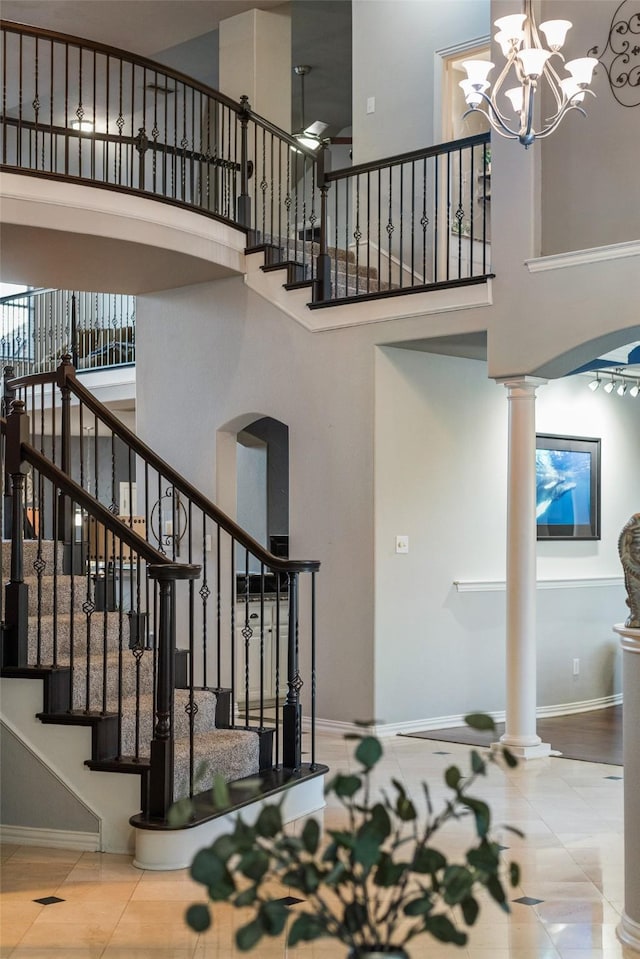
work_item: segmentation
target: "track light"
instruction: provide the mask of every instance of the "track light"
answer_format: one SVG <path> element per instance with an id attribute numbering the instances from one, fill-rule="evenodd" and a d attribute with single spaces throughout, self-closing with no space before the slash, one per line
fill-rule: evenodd
<path id="1" fill-rule="evenodd" d="M 630 388 L 629 393 L 631 397 L 636 398 L 640 392 L 640 381 L 638 381 Z"/>
<path id="2" fill-rule="evenodd" d="M 598 374 L 597 374 L 595 379 L 591 381 L 588 385 L 590 389 L 594 392 L 599 388 L 600 384 L 600 379 Z"/>
<path id="3" fill-rule="evenodd" d="M 623 379 L 618 386 L 616 391 L 619 396 L 623 396 L 625 393 L 627 389 L 627 385 L 625 381 Z"/>
<path id="4" fill-rule="evenodd" d="M 609 394 L 613 391 L 615 384 L 613 377 L 612 376 L 611 380 L 606 383 L 604 387 L 604 391 L 608 394 Z"/>

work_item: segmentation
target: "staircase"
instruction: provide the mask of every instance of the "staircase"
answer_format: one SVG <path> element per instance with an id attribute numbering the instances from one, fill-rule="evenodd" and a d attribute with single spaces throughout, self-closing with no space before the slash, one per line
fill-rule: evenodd
<path id="1" fill-rule="evenodd" d="M 91 727 L 91 753 L 82 759 L 91 770 L 140 777 L 140 808 L 127 811 L 136 834 L 137 862 L 150 868 L 174 868 L 188 856 L 189 841 L 176 842 L 170 817 L 175 802 L 188 802 L 190 842 L 202 842 L 207 828 L 249 801 L 244 782 L 262 779 L 256 799 L 318 780 L 315 799 L 303 799 L 303 812 L 320 805 L 323 767 L 315 762 L 315 636 L 313 586 L 317 562 L 291 561 L 269 554 L 121 424 L 78 381 L 66 357 L 56 372 L 6 382 L 3 449 L 9 481 L 3 498 L 5 532 L 10 525 L 11 539 L 3 542 L 0 556 L 6 584 L 2 633 L 2 678 L 42 680 L 44 698 L 37 716 L 42 724 Z M 73 433 L 90 415 L 95 431 L 92 460 L 95 469 L 93 494 L 85 489 L 89 464 L 81 443 L 76 456 L 71 456 Z M 143 485 L 137 499 L 141 516 L 133 516 L 135 493 L 127 516 L 117 517 L 115 476 L 124 476 L 130 492 Z M 311 719 L 311 763 L 302 763 L 302 688 L 306 686 Z M 222 810 L 212 803 L 211 788 L 220 776 L 230 785 L 232 805 Z M 311 581 L 311 620 L 299 612 L 299 578 L 308 571 Z M 276 641 L 266 626 L 267 585 L 276 595 Z M 99 484 L 97 463 L 104 450 L 110 451 L 107 489 Z M 164 840 L 174 843 L 174 853 L 148 847 Z M 71 395 L 79 410 L 72 427 Z M 248 576 L 257 563 L 261 575 Z M 291 801 L 292 815 L 301 810 Z M 33 472 L 26 484 L 27 464 Z"/>
<path id="2" fill-rule="evenodd" d="M 123 651 L 121 641 L 121 610 L 96 610 L 95 584 L 76 581 L 62 570 L 62 547 L 53 541 L 24 541 L 25 570 L 34 570 L 44 562 L 47 575 L 26 575 L 25 582 L 29 589 L 28 658 L 26 673 L 52 668 L 55 661 L 58 684 L 64 676 L 70 685 L 70 709 L 59 709 L 55 701 L 38 716 L 46 724 L 91 721 L 99 730 L 94 738 L 98 749 L 88 759 L 94 769 L 104 768 L 118 755 L 123 766 L 136 766 L 142 775 L 149 767 L 154 715 L 154 673 L 153 650 L 142 646 Z M 231 728 L 230 690 L 199 689 L 175 689 L 173 802 L 190 796 L 189 764 L 190 716 L 193 712 L 194 757 L 198 771 L 198 790 L 203 792 L 212 787 L 215 775 L 220 774 L 227 782 L 258 774 L 265 764 L 270 767 L 269 747 L 273 732 Z M 6 546 L 10 562 L 10 541 Z"/>

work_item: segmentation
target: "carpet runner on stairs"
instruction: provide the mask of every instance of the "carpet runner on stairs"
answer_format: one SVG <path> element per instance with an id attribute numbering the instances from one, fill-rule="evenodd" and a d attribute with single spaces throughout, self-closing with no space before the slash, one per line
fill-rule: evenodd
<path id="1" fill-rule="evenodd" d="M 28 660 L 30 665 L 72 667 L 72 710 L 84 714 L 120 714 L 120 759 L 148 760 L 154 722 L 153 694 L 155 665 L 154 649 L 131 645 L 127 612 L 95 609 L 94 583 L 85 576 L 69 576 L 62 573 L 62 548 L 49 541 L 24 541 L 25 581 L 29 586 Z M 199 688 L 192 690 L 176 689 L 174 706 L 174 800 L 189 796 L 192 744 L 195 792 L 203 792 L 212 786 L 215 774 L 222 774 L 226 781 L 257 775 L 260 767 L 260 738 L 255 730 L 216 727 L 217 693 L 214 689 Z M 3 542 L 2 558 L 5 571 L 10 569 L 10 543 Z"/>

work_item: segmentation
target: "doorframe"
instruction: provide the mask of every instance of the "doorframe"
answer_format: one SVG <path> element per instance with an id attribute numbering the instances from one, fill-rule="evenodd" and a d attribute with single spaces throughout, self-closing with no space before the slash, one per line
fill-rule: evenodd
<path id="1" fill-rule="evenodd" d="M 446 72 L 446 61 L 455 58 L 467 52 L 471 52 L 491 46 L 491 35 L 484 35 L 444 47 L 434 51 L 434 82 L 433 86 L 434 94 L 433 106 L 434 130 L 434 143 L 441 143 L 445 141 L 445 110 L 448 106 L 450 101 L 449 91 L 445 82 Z"/>

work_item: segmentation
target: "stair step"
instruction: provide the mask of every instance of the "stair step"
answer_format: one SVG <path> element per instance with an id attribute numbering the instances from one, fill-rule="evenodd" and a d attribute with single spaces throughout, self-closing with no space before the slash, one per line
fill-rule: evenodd
<path id="1" fill-rule="evenodd" d="M 61 574 L 63 559 L 63 544 L 52 540 L 32 540 L 24 539 L 23 563 L 25 576 L 31 575 L 34 568 L 34 563 L 40 561 L 45 563 L 43 570 L 52 574 L 54 569 Z M 9 579 L 9 573 L 11 561 L 11 540 L 2 540 L 2 554 L 3 574 L 5 581 Z"/>
<path id="2" fill-rule="evenodd" d="M 200 734 L 194 741 L 194 769 L 198 774 L 194 786 L 195 792 L 203 792 L 211 788 L 216 774 L 222 774 L 227 782 L 246 777 L 258 775 L 260 768 L 260 735 L 254 730 L 218 729 L 207 733 Z M 190 744 L 187 738 L 175 740 L 174 800 L 189 796 L 190 791 L 189 771 L 190 765 Z"/>
<path id="3" fill-rule="evenodd" d="M 217 702 L 216 692 L 205 689 L 195 689 L 193 696 L 194 734 L 198 736 L 216 729 L 215 723 Z M 149 744 L 153 735 L 154 716 L 153 699 L 151 694 L 145 694 L 140 697 L 137 707 L 139 714 L 139 726 L 138 735 L 140 756 L 146 758 L 149 754 Z M 136 697 L 129 697 L 123 702 L 122 719 L 122 755 L 131 756 L 136 754 L 135 742 L 136 738 Z M 187 690 L 176 690 L 174 713 L 174 738 L 188 740 L 190 727 L 189 712 L 191 700 Z"/>
<path id="4" fill-rule="evenodd" d="M 55 618 L 55 631 L 57 642 L 57 662 L 69 661 L 71 646 L 72 622 L 73 632 L 74 655 L 81 655 L 87 651 L 87 636 L 92 655 L 102 655 L 106 639 L 107 650 L 114 653 L 119 649 L 121 630 L 123 647 L 128 651 L 130 625 L 127 615 L 119 612 L 103 612 L 97 611 L 88 616 L 82 612 L 77 612 L 72 618 L 70 614 L 58 613 Z M 38 619 L 37 615 L 29 615 L 28 644 L 29 662 L 35 664 L 38 660 L 38 638 L 40 643 L 39 665 L 51 664 L 53 660 L 54 632 L 54 614 L 46 614 Z"/>
<path id="5" fill-rule="evenodd" d="M 58 610 L 68 613 L 72 607 L 72 581 L 70 576 L 60 574 L 56 576 L 43 574 L 42 576 L 25 575 L 24 581 L 28 586 L 29 616 L 36 616 L 38 612 L 38 605 L 40 601 L 40 611 L 42 615 L 52 615 L 54 603 Z M 85 577 L 75 576 L 73 582 L 73 608 L 77 613 L 81 613 L 83 606 L 87 601 L 94 602 L 94 593 L 93 582 L 90 586 L 89 595 L 87 595 L 87 581 Z"/>

